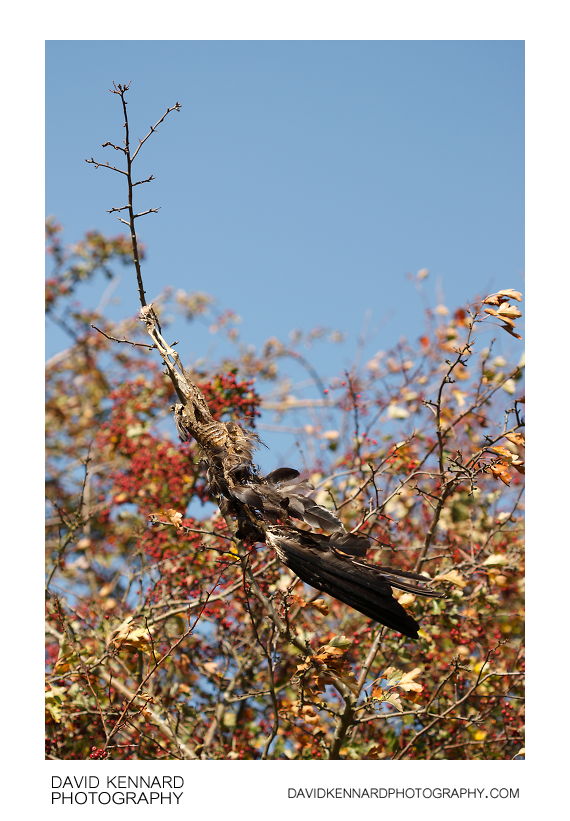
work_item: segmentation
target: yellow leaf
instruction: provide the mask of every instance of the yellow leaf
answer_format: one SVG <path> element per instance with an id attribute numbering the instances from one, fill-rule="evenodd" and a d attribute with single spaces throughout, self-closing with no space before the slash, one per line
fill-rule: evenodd
<path id="1" fill-rule="evenodd" d="M 476 741 L 480 741 L 484 740 L 487 736 L 487 732 L 486 731 L 481 729 L 477 729 L 473 734 L 473 739 Z"/>
<path id="2" fill-rule="evenodd" d="M 406 592 L 398 596 L 397 599 L 398 603 L 405 607 L 414 603 L 416 598 L 413 594 Z"/>
<path id="3" fill-rule="evenodd" d="M 508 560 L 506 556 L 502 554 L 492 554 L 483 562 L 483 566 L 499 566 L 507 564 Z"/>
<path id="4" fill-rule="evenodd" d="M 340 636 L 335 636 L 329 641 L 327 646 L 338 648 L 343 648 L 343 651 L 347 651 L 345 650 L 352 645 L 353 641 L 352 639 L 344 635 L 338 635 Z"/>
<path id="5" fill-rule="evenodd" d="M 463 576 L 457 571 L 457 570 L 453 569 L 445 573 L 439 575 L 434 578 L 433 581 L 448 581 L 456 585 L 461 588 L 465 587 L 467 583 Z"/>
<path id="6" fill-rule="evenodd" d="M 409 411 L 395 404 L 390 404 L 387 410 L 387 414 L 388 418 L 393 419 L 404 419 L 409 417 Z"/>
<path id="7" fill-rule="evenodd" d="M 50 689 L 46 691 L 45 696 L 46 709 L 56 723 L 61 723 L 63 703 L 66 695 L 66 689 L 61 687 L 50 686 Z"/>
<path id="8" fill-rule="evenodd" d="M 460 408 L 465 406 L 465 398 L 467 394 L 462 391 L 454 388 L 451 392 Z"/>

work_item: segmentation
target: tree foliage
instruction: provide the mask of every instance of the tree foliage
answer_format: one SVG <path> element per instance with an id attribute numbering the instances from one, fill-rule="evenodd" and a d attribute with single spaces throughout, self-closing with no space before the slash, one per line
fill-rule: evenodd
<path id="1" fill-rule="evenodd" d="M 137 316 L 116 324 L 78 302 L 82 283 L 134 263 L 131 240 L 92 232 L 70 249 L 63 244 L 60 227 L 51 219 L 47 229 L 50 264 L 46 302 L 47 316 L 67 332 L 70 345 L 47 362 L 47 583 L 46 755 L 58 759 L 367 759 L 510 759 L 521 755 L 524 700 L 522 494 L 524 447 L 519 341 L 512 342 L 516 364 L 493 354 L 493 331 L 518 337 L 520 293 L 508 289 L 452 311 L 441 305 L 427 311 L 425 327 L 416 337 L 325 383 L 309 362 L 311 340 L 331 336 L 320 329 L 282 341 L 272 338 L 258 351 L 242 344 L 233 312 L 219 309 L 207 294 L 165 291 L 152 305 L 164 334 L 174 313 L 188 325 L 206 319 L 214 332 L 225 337 L 228 352 L 221 360 L 195 363 L 190 370 L 216 419 L 237 421 L 261 433 L 269 425 L 294 428 L 318 503 L 337 512 L 347 529 L 369 536 L 374 545 L 367 560 L 427 573 L 446 599 L 422 599 L 404 591 L 396 597 L 422 625 L 417 642 L 381 627 L 346 606 L 300 583 L 267 546 L 240 542 L 210 497 L 196 443 L 178 441 L 169 406 L 178 399 Z M 291 383 L 286 366 L 292 357 L 306 368 L 312 383 L 302 396 Z"/>

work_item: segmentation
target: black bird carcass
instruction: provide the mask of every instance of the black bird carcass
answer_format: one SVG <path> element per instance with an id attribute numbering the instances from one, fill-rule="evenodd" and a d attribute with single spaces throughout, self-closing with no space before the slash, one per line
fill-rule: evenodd
<path id="1" fill-rule="evenodd" d="M 392 588 L 427 597 L 440 597 L 445 595 L 422 585 L 427 579 L 420 574 L 372 564 L 363 559 L 371 545 L 368 538 L 347 532 L 335 514 L 313 501 L 314 488 L 301 478 L 297 470 L 284 466 L 263 477 L 253 464 L 252 456 L 259 437 L 233 422 L 223 423 L 212 419 L 205 403 L 188 413 L 188 405 L 177 404 L 173 408 L 180 437 L 184 441 L 193 436 L 202 449 L 210 491 L 217 499 L 223 515 L 236 517 L 238 525 L 237 534 L 239 538 L 264 543 L 273 548 L 282 562 L 306 583 L 334 597 L 375 621 L 412 638 L 417 638 L 419 623 L 396 601 Z"/>

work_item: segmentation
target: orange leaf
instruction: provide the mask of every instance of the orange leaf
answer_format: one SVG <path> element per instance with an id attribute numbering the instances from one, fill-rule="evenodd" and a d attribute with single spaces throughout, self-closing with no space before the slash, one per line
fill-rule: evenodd
<path id="1" fill-rule="evenodd" d="M 507 485 L 510 485 L 511 480 L 511 476 L 508 471 L 507 465 L 501 462 L 497 464 L 490 466 L 490 470 L 494 477 L 500 480 Z"/>
<path id="2" fill-rule="evenodd" d="M 496 452 L 500 456 L 506 461 L 508 462 L 512 461 L 513 457 L 513 453 L 505 447 L 499 446 L 493 446 L 488 449 Z"/>
<path id="3" fill-rule="evenodd" d="M 525 447 L 525 438 L 523 433 L 517 432 L 513 432 L 505 435 L 506 439 L 514 444 L 519 447 Z"/>
<path id="4" fill-rule="evenodd" d="M 521 335 L 517 333 L 508 325 L 504 324 L 504 325 L 500 326 L 511 335 L 516 338 L 518 339 L 522 339 Z"/>
<path id="5" fill-rule="evenodd" d="M 182 518 L 182 513 L 178 512 L 174 509 L 171 508 L 166 510 L 165 515 L 170 522 L 177 528 L 181 527 Z"/>

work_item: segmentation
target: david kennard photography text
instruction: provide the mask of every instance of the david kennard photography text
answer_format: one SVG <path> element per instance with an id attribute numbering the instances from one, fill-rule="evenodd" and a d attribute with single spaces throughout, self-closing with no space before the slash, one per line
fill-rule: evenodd
<path id="1" fill-rule="evenodd" d="M 89 804 L 179 804 L 183 794 L 184 780 L 182 776 L 142 776 L 110 775 L 104 777 L 92 776 L 71 777 L 51 776 L 51 804 L 74 804 L 78 805 Z"/>

